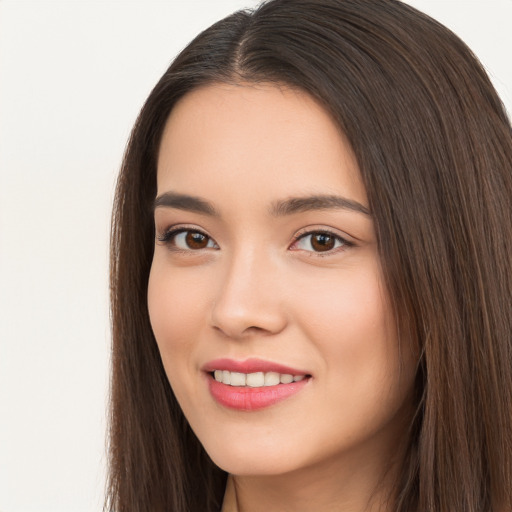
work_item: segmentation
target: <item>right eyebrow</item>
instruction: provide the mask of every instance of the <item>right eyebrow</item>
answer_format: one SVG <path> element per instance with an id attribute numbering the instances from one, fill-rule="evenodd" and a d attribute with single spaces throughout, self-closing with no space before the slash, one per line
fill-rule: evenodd
<path id="1" fill-rule="evenodd" d="M 160 207 L 165 207 L 178 209 L 211 216 L 219 217 L 220 215 L 211 203 L 199 197 L 171 192 L 166 192 L 156 197 L 153 203 L 153 211 Z"/>

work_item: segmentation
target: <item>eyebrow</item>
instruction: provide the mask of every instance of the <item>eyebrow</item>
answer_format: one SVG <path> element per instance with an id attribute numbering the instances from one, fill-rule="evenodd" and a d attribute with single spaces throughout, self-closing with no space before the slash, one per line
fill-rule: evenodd
<path id="1" fill-rule="evenodd" d="M 331 195 L 311 195 L 313 196 L 295 197 L 273 202 L 270 209 L 270 215 L 277 217 L 286 216 L 308 211 L 337 209 L 354 211 L 363 214 L 367 216 L 371 216 L 369 209 L 359 202 L 341 196 Z M 173 208 L 216 217 L 220 217 L 220 214 L 212 204 L 206 200 L 196 196 L 171 192 L 167 192 L 158 196 L 153 203 L 153 210 L 160 207 L 164 207 Z"/>
<path id="2" fill-rule="evenodd" d="M 171 192 L 166 192 L 156 198 L 153 204 L 153 210 L 159 207 L 165 207 L 172 208 L 218 217 L 220 216 L 214 206 L 209 202 L 199 197 Z"/>
<path id="3" fill-rule="evenodd" d="M 362 204 L 354 200 L 335 195 L 312 195 L 314 196 L 294 197 L 281 201 L 277 201 L 272 204 L 270 212 L 274 216 L 285 216 L 308 211 L 336 209 L 349 210 L 364 214 L 364 215 L 371 216 L 370 210 Z"/>

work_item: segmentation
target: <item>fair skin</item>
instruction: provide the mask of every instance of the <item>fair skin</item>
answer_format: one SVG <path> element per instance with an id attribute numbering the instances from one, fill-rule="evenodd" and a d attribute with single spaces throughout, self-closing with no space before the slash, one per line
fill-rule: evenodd
<path id="1" fill-rule="evenodd" d="M 170 113 L 159 152 L 155 210 L 156 244 L 149 282 L 148 301 L 151 322 L 169 381 L 189 423 L 213 461 L 234 477 L 239 511 L 384 511 L 394 477 L 409 415 L 414 373 L 413 355 L 403 345 L 399 351 L 394 320 L 383 282 L 372 218 L 356 161 L 346 140 L 325 110 L 306 93 L 266 84 L 217 84 L 200 88 L 186 95 Z M 241 362 L 254 358 L 291 367 L 304 375 L 299 391 L 278 402 L 254 411 L 227 407 L 212 396 L 209 386 L 213 376 L 203 367 L 219 357 Z M 300 203 L 284 203 L 291 198 L 310 198 Z M 184 195 L 201 199 L 195 203 Z"/>

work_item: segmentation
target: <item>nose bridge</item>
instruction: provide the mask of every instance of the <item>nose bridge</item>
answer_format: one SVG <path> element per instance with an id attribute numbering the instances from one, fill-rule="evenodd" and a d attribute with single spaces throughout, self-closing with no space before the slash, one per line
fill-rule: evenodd
<path id="1" fill-rule="evenodd" d="M 253 332 L 268 333 L 276 333 L 283 329 L 286 322 L 279 294 L 279 289 L 277 265 L 264 248 L 253 245 L 247 245 L 233 251 L 231 257 L 227 258 L 222 278 L 212 308 L 212 325 L 230 337 L 237 338 Z"/>

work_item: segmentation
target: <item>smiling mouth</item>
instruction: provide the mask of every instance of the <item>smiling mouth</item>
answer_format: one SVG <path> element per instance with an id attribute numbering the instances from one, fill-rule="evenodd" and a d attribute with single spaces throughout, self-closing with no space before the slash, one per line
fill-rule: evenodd
<path id="1" fill-rule="evenodd" d="M 250 373 L 234 372 L 226 370 L 214 370 L 207 373 L 209 390 L 213 399 L 221 406 L 242 412 L 258 411 L 275 405 L 297 394 L 311 382 L 312 376 L 308 374 L 283 374 L 276 372 L 254 372 Z"/>
<path id="2" fill-rule="evenodd" d="M 294 382 L 299 382 L 311 376 L 303 374 L 294 375 L 285 373 L 271 372 L 260 372 L 248 373 L 234 372 L 226 370 L 214 370 L 209 374 L 214 378 L 216 382 L 235 387 L 242 387 L 257 388 L 275 386 L 282 384 L 290 384 Z"/>
<path id="3" fill-rule="evenodd" d="M 239 411 L 256 411 L 272 406 L 292 397 L 308 387 L 313 379 L 313 375 L 303 370 L 260 358 L 251 358 L 243 360 L 237 360 L 229 358 L 219 358 L 206 363 L 201 368 L 207 378 L 207 385 L 213 399 L 220 406 Z"/>

